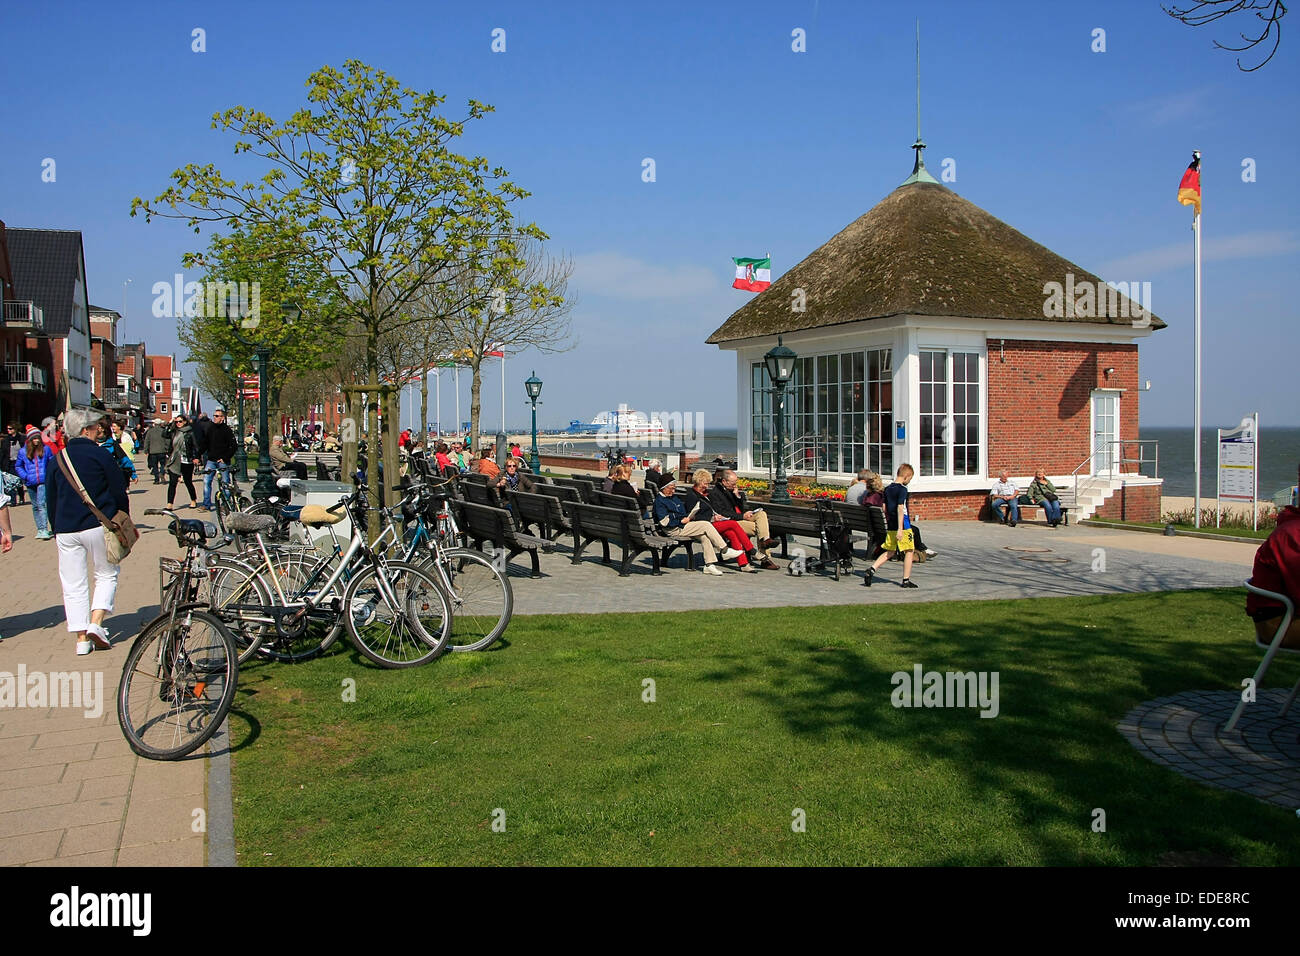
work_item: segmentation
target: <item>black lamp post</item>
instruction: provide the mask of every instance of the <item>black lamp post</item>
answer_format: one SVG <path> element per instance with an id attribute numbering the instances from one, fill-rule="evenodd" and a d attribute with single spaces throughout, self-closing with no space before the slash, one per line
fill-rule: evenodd
<path id="1" fill-rule="evenodd" d="M 245 429 L 242 380 L 239 375 L 234 375 L 234 380 L 237 402 L 238 413 L 236 434 L 237 438 L 237 448 L 232 463 L 237 478 L 241 481 L 247 481 L 247 459 L 244 441 Z M 234 359 L 228 352 L 223 354 L 220 361 L 221 367 L 226 374 L 231 374 L 234 366 Z"/>
<path id="2" fill-rule="evenodd" d="M 269 402 L 269 363 L 272 351 L 269 346 L 249 341 L 239 334 L 238 325 L 228 312 L 228 321 L 237 339 L 243 344 L 254 348 L 259 377 L 259 449 L 257 477 L 252 490 L 253 500 L 265 500 L 277 494 L 269 452 L 268 406 Z M 294 325 L 301 316 L 301 308 L 290 301 L 282 307 L 281 312 L 284 322 Z M 249 328 L 256 328 L 256 323 L 250 323 Z"/>
<path id="3" fill-rule="evenodd" d="M 536 408 L 543 384 L 533 371 L 529 378 L 524 382 L 526 391 L 532 406 L 532 443 L 530 453 L 530 467 L 534 474 L 540 474 L 540 462 L 537 439 Z"/>
<path id="4" fill-rule="evenodd" d="M 778 344 L 763 357 L 769 376 L 774 384 L 776 393 L 774 412 L 776 419 L 776 474 L 771 496 L 772 502 L 786 502 L 790 500 L 787 488 L 787 480 L 784 463 L 784 391 L 793 374 L 796 353 L 783 345 L 781 337 L 778 337 Z"/>

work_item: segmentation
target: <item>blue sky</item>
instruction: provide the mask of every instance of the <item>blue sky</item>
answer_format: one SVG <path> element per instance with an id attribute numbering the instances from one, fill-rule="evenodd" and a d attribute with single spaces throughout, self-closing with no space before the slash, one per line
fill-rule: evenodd
<path id="1" fill-rule="evenodd" d="M 533 195 L 521 208 L 576 265 L 575 348 L 558 356 L 526 353 L 507 362 L 507 417 L 513 425 L 528 421 L 521 382 L 533 368 L 545 382 L 541 422 L 558 426 L 623 401 L 639 409 L 704 411 L 706 428 L 735 424 L 734 360 L 703 340 L 750 295 L 730 288 L 733 256 L 771 254 L 777 276 L 888 194 L 910 173 L 915 126 L 914 23 L 921 16 L 924 137 L 931 171 L 955 160 L 955 191 L 1049 248 L 1106 278 L 1152 282 L 1153 308 L 1170 326 L 1141 344 L 1144 425 L 1192 424 L 1192 213 L 1173 199 L 1193 146 L 1204 151 L 1204 423 L 1230 425 L 1258 409 L 1264 425 L 1300 425 L 1296 388 L 1297 304 L 1289 280 L 1300 272 L 1296 162 L 1298 97 L 1296 41 L 1286 39 L 1271 64 L 1248 75 L 1211 42 L 1235 37 L 1232 21 L 1194 30 L 1168 19 L 1154 0 L 1088 3 L 834 2 L 711 4 L 332 2 L 328 3 L 48 3 L 7 10 L 0 107 L 0 216 L 8 225 L 82 229 L 93 303 L 120 309 L 127 278 L 127 339 L 145 338 L 152 352 L 180 351 L 170 320 L 152 318 L 150 286 L 179 272 L 180 255 L 206 241 L 175 222 L 128 218 L 131 197 L 160 193 L 173 169 L 192 161 L 233 168 L 230 138 L 209 128 L 211 113 L 242 103 L 281 118 L 305 102 L 304 81 L 315 68 L 357 57 L 413 87 L 445 93 L 447 115 L 458 115 L 470 96 L 495 105 L 496 112 L 470 128 L 463 146 L 503 166 Z M 500 377 L 492 365 L 483 378 L 486 423 L 500 419 Z M 205 29 L 207 52 L 191 52 L 191 30 Z M 806 53 L 791 51 L 793 29 L 806 30 Z M 492 53 L 492 30 L 506 30 L 506 52 Z M 55 183 L 40 179 L 46 156 L 58 163 Z M 1095 28 L 1105 29 L 1105 53 L 1091 52 Z M 1242 161 L 1255 160 L 1256 181 L 1242 182 Z M 646 157 L 655 160 L 656 182 L 641 180 Z"/>

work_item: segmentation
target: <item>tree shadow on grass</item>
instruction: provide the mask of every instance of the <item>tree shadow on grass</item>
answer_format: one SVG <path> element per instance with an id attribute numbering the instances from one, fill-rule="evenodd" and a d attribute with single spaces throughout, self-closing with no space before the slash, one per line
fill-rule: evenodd
<path id="1" fill-rule="evenodd" d="M 1138 599 L 1099 597 L 1064 620 L 1057 602 L 949 604 L 930 618 L 913 608 L 880 608 L 879 621 L 835 637 L 863 642 L 832 653 L 825 649 L 827 635 L 791 642 L 784 650 L 755 660 L 724 662 L 704 679 L 734 681 L 775 713 L 796 737 L 820 739 L 846 736 L 910 752 L 918 769 L 937 760 L 959 773 L 981 808 L 1008 804 L 1040 861 L 1053 864 L 1119 862 L 1151 864 L 1170 851 L 1279 863 L 1300 861 L 1300 837 L 1280 835 L 1281 811 L 1246 797 L 1204 787 L 1143 759 L 1116 730 L 1116 723 L 1137 703 L 1192 688 L 1232 686 L 1253 655 L 1245 627 L 1228 627 L 1224 640 L 1204 640 L 1207 633 L 1222 633 L 1226 614 L 1240 614 L 1240 593 L 1223 591 L 1192 607 L 1175 595 L 1156 594 Z M 896 671 L 910 675 L 917 662 L 927 671 L 999 672 L 999 713 L 995 719 L 981 718 L 975 708 L 895 708 L 891 701 Z M 972 845 L 931 863 L 982 864 L 1006 862 L 990 851 Z M 1105 833 L 1090 833 L 1095 809 L 1104 809 L 1110 825 Z M 1081 850 L 1080 832 L 1096 840 L 1097 851 Z"/>

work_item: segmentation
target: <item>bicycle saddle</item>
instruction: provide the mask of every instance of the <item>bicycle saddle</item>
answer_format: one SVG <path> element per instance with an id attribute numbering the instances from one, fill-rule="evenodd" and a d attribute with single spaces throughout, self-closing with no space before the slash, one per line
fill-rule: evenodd
<path id="1" fill-rule="evenodd" d="M 200 542 L 205 541 L 208 537 L 208 526 L 205 522 L 195 519 L 175 519 L 180 530 L 174 532 Z"/>
<path id="2" fill-rule="evenodd" d="M 300 513 L 295 519 L 305 525 L 315 527 L 335 524 L 343 520 L 343 515 L 339 513 L 332 513 L 322 506 L 309 504 L 303 506 Z M 288 514 L 287 507 L 284 513 Z"/>
<path id="3" fill-rule="evenodd" d="M 230 530 L 241 534 L 254 534 L 267 531 L 274 527 L 276 519 L 267 515 L 250 515 L 242 513 L 236 513 L 227 517 L 225 523 Z"/>

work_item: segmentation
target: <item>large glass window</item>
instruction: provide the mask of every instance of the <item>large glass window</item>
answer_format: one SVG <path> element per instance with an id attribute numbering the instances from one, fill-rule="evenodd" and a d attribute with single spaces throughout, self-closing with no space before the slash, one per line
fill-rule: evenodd
<path id="1" fill-rule="evenodd" d="M 922 350 L 920 354 L 920 437 L 920 475 L 945 477 L 983 474 L 980 459 L 980 378 L 978 353 Z"/>
<path id="2" fill-rule="evenodd" d="M 797 472 L 853 472 L 883 461 L 886 469 L 892 464 L 892 440 L 888 430 L 892 417 L 892 373 L 889 349 L 799 357 L 786 393 L 786 443 L 787 469 Z M 773 467 L 774 427 L 769 379 L 763 362 L 751 364 L 751 400 L 754 467 L 761 468 Z"/>

